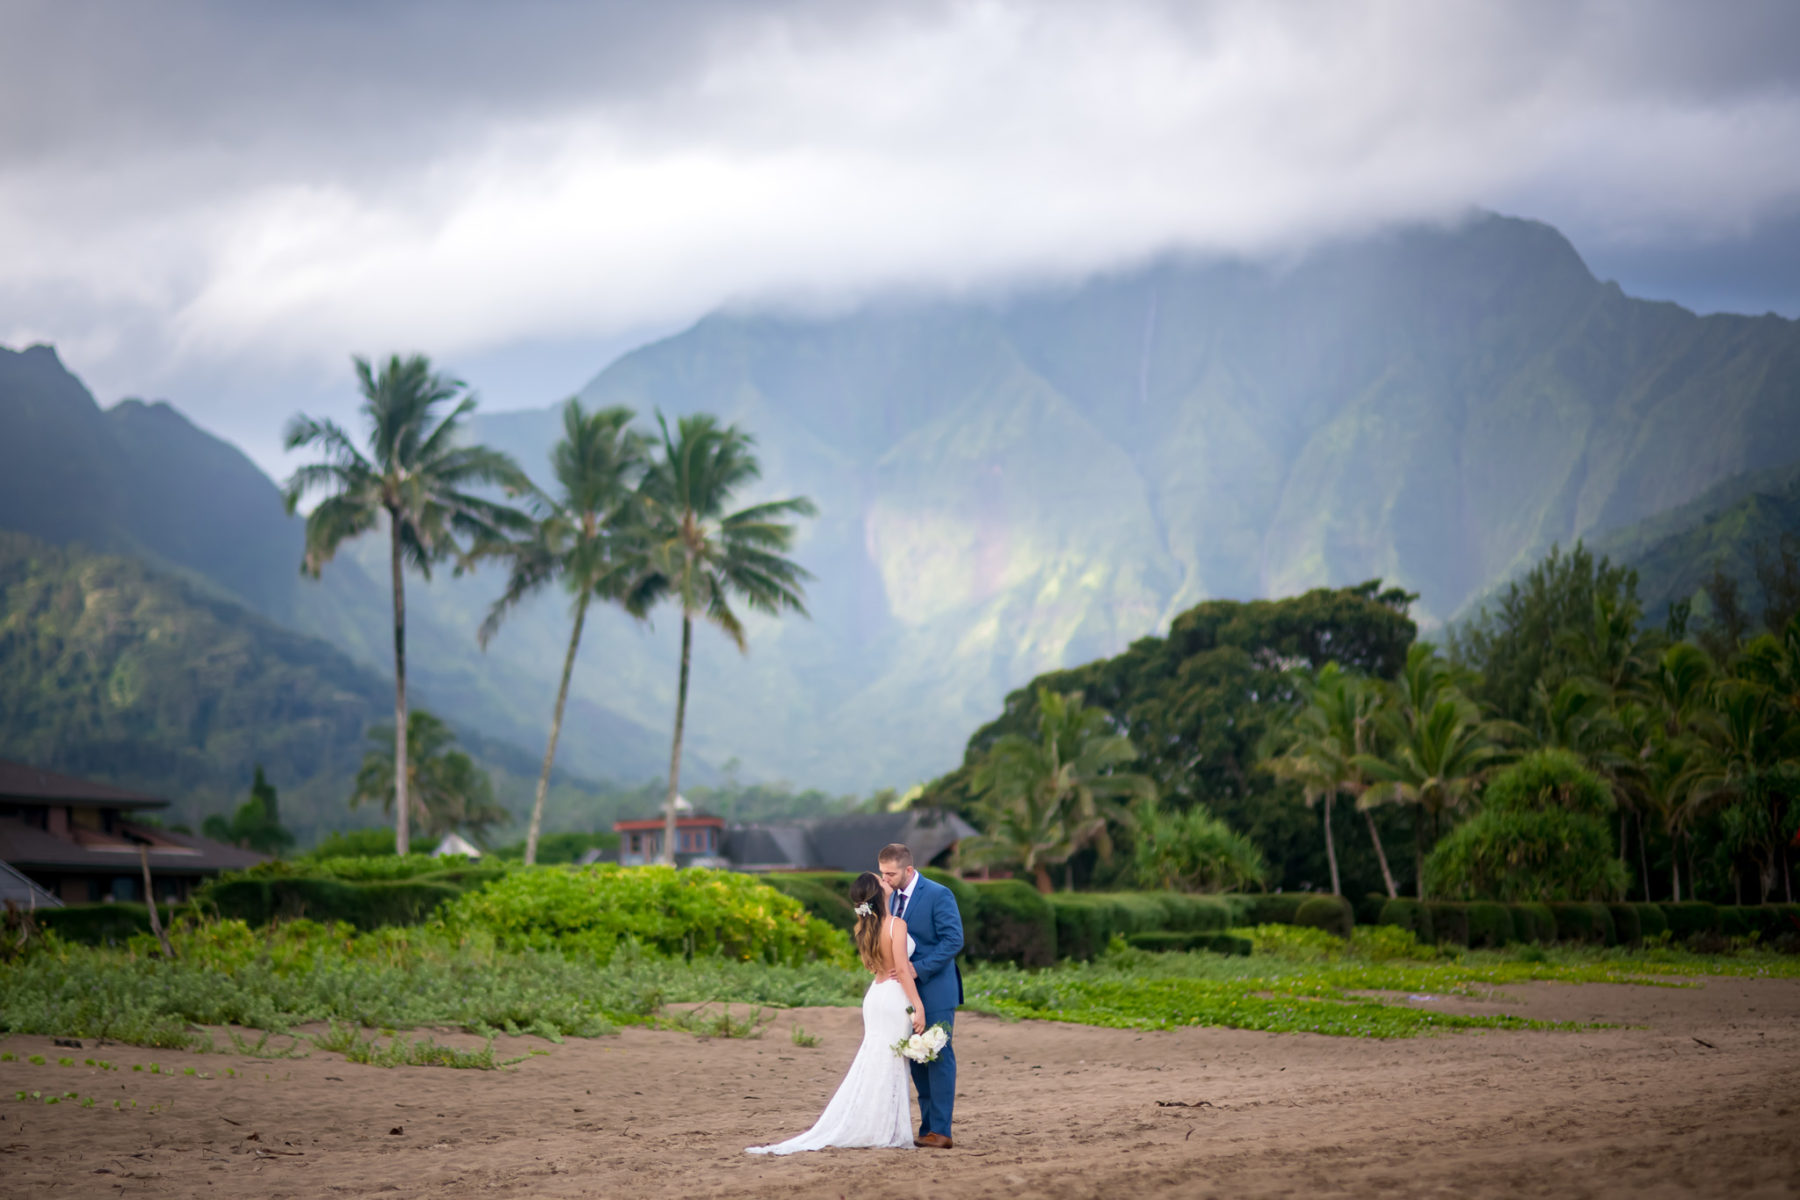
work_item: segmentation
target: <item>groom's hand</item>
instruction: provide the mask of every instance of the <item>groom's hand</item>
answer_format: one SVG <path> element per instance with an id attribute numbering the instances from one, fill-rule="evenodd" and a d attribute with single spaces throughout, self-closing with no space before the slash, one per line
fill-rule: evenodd
<path id="1" fill-rule="evenodd" d="M 922 1034 L 925 1029 L 925 1019 L 923 1013 L 915 1010 L 912 1015 L 912 1026 L 915 1034 Z"/>

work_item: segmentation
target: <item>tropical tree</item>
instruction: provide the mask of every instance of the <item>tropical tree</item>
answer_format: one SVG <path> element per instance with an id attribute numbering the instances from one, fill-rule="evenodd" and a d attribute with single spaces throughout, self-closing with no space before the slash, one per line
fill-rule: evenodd
<path id="1" fill-rule="evenodd" d="M 1714 685 L 1714 710 L 1696 722 L 1696 744 L 1683 776 L 1689 806 L 1698 812 L 1722 810 L 1729 840 L 1755 858 L 1759 869 L 1761 902 L 1768 903 L 1777 875 L 1781 878 L 1787 901 L 1792 902 L 1792 882 L 1786 854 L 1793 797 L 1800 792 L 1800 730 L 1795 729 L 1775 691 L 1750 680 L 1732 678 Z"/>
<path id="2" fill-rule="evenodd" d="M 1038 737 L 1005 734 L 992 745 L 975 773 L 974 786 L 985 801 L 979 813 L 990 820 L 990 831 L 1004 836 L 976 845 L 976 861 L 1020 850 L 1017 860 L 1032 872 L 1040 892 L 1052 890 L 1048 866 L 1066 861 L 1084 847 L 1093 846 L 1103 861 L 1110 861 L 1113 852 L 1112 827 L 1134 825 L 1131 805 L 1155 803 L 1155 784 L 1146 776 L 1122 770 L 1139 757 L 1129 738 L 1111 731 L 1106 711 L 1086 706 L 1080 693 L 1060 694 L 1044 689 L 1038 695 Z"/>
<path id="3" fill-rule="evenodd" d="M 229 819 L 219 814 L 207 815 L 202 824 L 202 834 L 208 838 L 240 846 L 263 854 L 278 855 L 293 847 L 296 839 L 280 822 L 278 794 L 274 785 L 268 781 L 261 764 L 254 767 L 254 776 L 248 800 L 236 810 Z"/>
<path id="4" fill-rule="evenodd" d="M 1260 849 L 1253 840 L 1233 829 L 1201 803 L 1173 813 L 1152 804 L 1141 806 L 1132 842 L 1133 875 L 1140 887 L 1188 892 L 1234 891 L 1263 884 L 1268 870 Z"/>
<path id="5" fill-rule="evenodd" d="M 527 833 L 523 862 L 535 864 L 545 801 L 574 666 L 590 604 L 596 597 L 603 602 L 622 598 L 639 563 L 638 498 L 634 489 L 648 461 L 650 439 L 628 428 L 635 414 L 626 407 L 611 407 L 589 413 L 572 397 L 563 409 L 564 436 L 551 453 L 558 495 L 535 494 L 534 526 L 526 539 L 499 543 L 492 552 L 504 555 L 511 565 L 506 589 L 492 606 L 477 636 L 484 650 L 509 612 L 526 598 L 557 582 L 573 596 L 573 619 Z"/>
<path id="6" fill-rule="evenodd" d="M 661 453 L 651 463 L 639 487 L 644 524 L 638 569 L 621 597 L 628 612 L 643 616 L 667 598 L 680 608 L 682 633 L 675 719 L 665 805 L 664 863 L 673 864 L 676 839 L 676 804 L 690 674 L 693 620 L 701 616 L 730 638 L 742 654 L 747 652 L 745 629 L 733 603 L 739 599 L 751 610 L 773 616 L 789 610 L 806 615 L 802 589 L 810 574 L 786 556 L 797 530 L 789 518 L 815 515 L 815 504 L 803 497 L 764 502 L 729 512 L 737 493 L 761 477 L 752 436 L 705 413 L 680 418 L 674 434 L 660 413 Z"/>
<path id="7" fill-rule="evenodd" d="M 1300 676 L 1297 683 L 1299 705 L 1287 725 L 1277 727 L 1267 745 L 1271 752 L 1261 765 L 1279 778 L 1299 783 L 1308 807 L 1322 801 L 1325 842 L 1333 894 L 1342 894 L 1332 823 L 1333 800 L 1341 794 L 1354 800 L 1368 789 L 1366 773 L 1358 758 L 1374 749 L 1374 724 L 1381 705 L 1381 690 L 1376 682 L 1344 672 L 1336 662 L 1327 663 L 1314 677 Z M 1399 894 L 1370 808 L 1362 808 L 1390 898 Z"/>
<path id="8" fill-rule="evenodd" d="M 1381 713 L 1382 750 L 1353 758 L 1371 781 L 1358 802 L 1363 807 L 1397 802 L 1415 808 L 1415 881 L 1421 898 L 1425 896 L 1424 860 L 1428 848 L 1427 831 L 1434 842 L 1445 813 L 1462 807 L 1505 753 L 1500 741 L 1506 730 L 1497 722 L 1489 721 L 1461 690 L 1462 673 L 1443 660 L 1430 642 L 1419 642 L 1409 648 L 1406 665 L 1399 678 L 1386 686 L 1387 700 Z"/>
<path id="9" fill-rule="evenodd" d="M 353 359 L 367 431 L 368 455 L 359 450 L 348 433 L 332 421 L 296 415 L 285 432 L 287 450 L 317 449 L 323 460 L 300 467 L 285 482 L 284 499 L 291 514 L 310 492 L 326 493 L 307 516 L 302 571 L 315 578 L 341 545 L 386 522 L 389 533 L 395 667 L 395 788 L 396 853 L 409 850 L 408 768 L 404 569 L 408 564 L 429 580 L 432 566 L 452 556 L 467 558 L 467 545 L 529 528 L 528 517 L 509 506 L 474 493 L 473 488 L 498 486 L 518 495 L 530 486 L 510 457 L 486 447 L 461 444 L 457 435 L 477 402 L 461 382 L 433 372 L 426 357 L 394 355 L 377 372 L 365 358 Z"/>
<path id="10" fill-rule="evenodd" d="M 352 809 L 368 802 L 391 807 L 399 796 L 405 796 L 423 833 L 434 838 L 456 831 L 466 831 L 481 839 L 492 825 L 506 821 L 510 815 L 494 801 L 491 780 L 467 753 L 455 748 L 456 736 L 443 721 L 425 709 L 413 709 L 409 714 L 408 740 L 401 744 L 387 725 L 373 727 L 367 735 L 372 744 L 358 774 L 350 803 Z M 411 753 L 406 762 L 406 787 L 396 787 L 396 748 L 404 743 Z"/>

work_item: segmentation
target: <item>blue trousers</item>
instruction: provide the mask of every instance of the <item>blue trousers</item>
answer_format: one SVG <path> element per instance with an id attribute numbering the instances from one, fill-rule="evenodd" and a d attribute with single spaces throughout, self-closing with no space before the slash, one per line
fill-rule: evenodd
<path id="1" fill-rule="evenodd" d="M 917 1093 L 921 1117 L 920 1136 L 931 1131 L 951 1138 L 951 1125 L 956 1086 L 956 1064 L 953 1035 L 936 1060 L 929 1063 L 910 1063 L 910 1070 Z M 941 1023 L 953 1034 L 956 1008 L 925 1009 L 926 1028 Z"/>

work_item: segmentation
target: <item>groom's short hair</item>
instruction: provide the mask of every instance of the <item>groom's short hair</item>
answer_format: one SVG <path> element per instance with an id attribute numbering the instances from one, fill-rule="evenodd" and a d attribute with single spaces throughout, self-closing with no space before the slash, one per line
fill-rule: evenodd
<path id="1" fill-rule="evenodd" d="M 905 867 L 913 867 L 913 857 L 909 847 L 902 843 L 892 843 L 883 847 L 878 856 L 878 861 L 882 863 L 895 863 Z"/>

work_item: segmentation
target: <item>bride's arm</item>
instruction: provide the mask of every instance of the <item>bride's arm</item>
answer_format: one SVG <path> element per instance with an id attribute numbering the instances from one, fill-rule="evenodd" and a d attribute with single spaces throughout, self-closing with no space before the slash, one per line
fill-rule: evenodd
<path id="1" fill-rule="evenodd" d="M 895 976 L 901 984 L 912 1010 L 912 1023 L 914 1032 L 924 1032 L 924 1007 L 916 986 L 915 973 L 906 954 L 907 928 L 903 918 L 889 918 L 889 946 L 890 962 L 895 965 Z"/>

